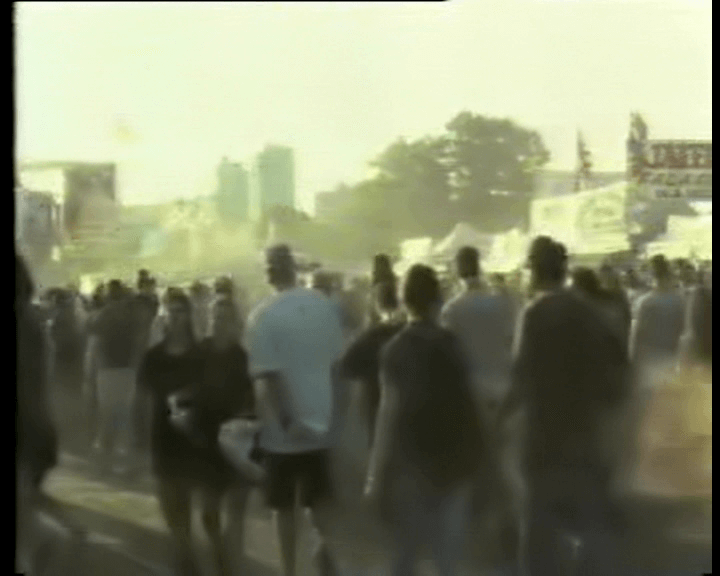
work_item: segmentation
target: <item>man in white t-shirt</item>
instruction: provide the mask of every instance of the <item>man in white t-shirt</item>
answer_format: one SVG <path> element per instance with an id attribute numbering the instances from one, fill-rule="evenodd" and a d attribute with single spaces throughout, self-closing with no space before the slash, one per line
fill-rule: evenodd
<path id="1" fill-rule="evenodd" d="M 315 554 L 322 576 L 332 576 L 338 572 L 323 539 L 324 530 L 317 524 L 325 518 L 319 509 L 332 497 L 329 452 L 331 448 L 337 368 L 343 352 L 343 334 L 336 306 L 320 292 L 297 286 L 295 262 L 289 248 L 283 245 L 271 248 L 267 254 L 267 270 L 269 282 L 277 292 L 258 306 L 250 316 L 247 337 L 250 373 L 255 382 L 258 414 L 264 425 L 260 440 L 260 447 L 265 455 L 268 473 L 266 486 L 268 506 L 277 512 L 278 532 L 285 576 L 294 576 L 296 572 L 295 560 L 296 540 L 295 496 L 299 493 L 301 507 L 311 510 L 317 548 Z"/>
<path id="2" fill-rule="evenodd" d="M 471 368 L 475 389 L 480 403 L 490 422 L 498 406 L 503 401 L 509 385 L 512 340 L 514 333 L 514 312 L 508 299 L 500 294 L 492 293 L 481 279 L 479 251 L 471 246 L 460 249 L 456 257 L 457 272 L 462 282 L 462 291 L 444 306 L 441 316 L 441 324 L 460 340 Z"/>

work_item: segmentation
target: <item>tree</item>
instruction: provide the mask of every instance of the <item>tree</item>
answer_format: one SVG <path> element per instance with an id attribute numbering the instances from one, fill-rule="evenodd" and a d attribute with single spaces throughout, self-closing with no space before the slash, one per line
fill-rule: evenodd
<path id="1" fill-rule="evenodd" d="M 467 202 L 471 205 L 476 204 L 494 191 L 503 191 L 526 194 L 533 190 L 533 172 L 549 161 L 550 155 L 538 133 L 518 126 L 509 119 L 496 119 L 473 114 L 466 111 L 459 114 L 445 126 L 449 133 L 449 162 L 452 173 L 452 181 L 460 200 Z"/>
<path id="2" fill-rule="evenodd" d="M 413 141 L 398 139 L 369 164 L 377 171 L 374 177 L 340 192 L 349 200 L 342 211 L 365 224 L 366 229 L 387 239 L 429 235 L 444 236 L 459 220 L 469 221 L 489 229 L 506 227 L 522 216 L 523 206 L 534 186 L 534 171 L 546 163 L 550 156 L 538 133 L 519 126 L 510 120 L 488 118 L 463 111 L 447 124 L 445 134 L 429 136 Z"/>

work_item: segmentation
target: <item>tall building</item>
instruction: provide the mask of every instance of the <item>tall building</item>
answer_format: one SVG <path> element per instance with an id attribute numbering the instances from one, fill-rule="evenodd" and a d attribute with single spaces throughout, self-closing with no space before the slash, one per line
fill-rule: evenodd
<path id="1" fill-rule="evenodd" d="M 217 207 L 219 215 L 226 223 L 239 224 L 248 221 L 250 216 L 250 184 L 248 172 L 241 163 L 230 162 L 224 157 L 218 169 L 218 186 L 216 194 Z"/>
<path id="2" fill-rule="evenodd" d="M 265 210 L 274 206 L 283 206 L 295 208 L 295 185 L 294 154 L 292 148 L 281 146 L 268 146 L 257 156 L 257 178 L 259 209 L 261 213 Z"/>
<path id="3" fill-rule="evenodd" d="M 88 227 L 94 227 L 98 222 L 88 222 L 87 213 L 94 205 L 101 204 L 116 205 L 116 166 L 111 163 L 47 162 L 20 164 L 18 174 L 20 183 L 24 189 L 34 192 L 50 194 L 60 206 L 61 228 L 73 237 L 86 235 Z M 108 206 L 107 217 L 100 220 L 114 220 L 113 210 Z"/>

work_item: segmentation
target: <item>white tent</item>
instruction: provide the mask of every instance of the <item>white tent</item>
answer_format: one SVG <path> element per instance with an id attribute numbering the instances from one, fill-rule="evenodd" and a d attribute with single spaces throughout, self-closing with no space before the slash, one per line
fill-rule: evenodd
<path id="1" fill-rule="evenodd" d="M 433 248 L 432 253 L 435 258 L 440 258 L 445 259 L 454 257 L 459 249 L 466 246 L 471 246 L 477 248 L 484 257 L 490 252 L 494 240 L 494 236 L 480 233 L 471 226 L 465 223 L 459 223 L 446 238 L 442 240 Z"/>

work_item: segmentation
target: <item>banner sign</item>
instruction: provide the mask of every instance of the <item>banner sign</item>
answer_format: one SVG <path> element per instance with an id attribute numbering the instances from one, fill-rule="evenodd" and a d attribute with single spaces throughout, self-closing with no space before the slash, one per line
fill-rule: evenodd
<path id="1" fill-rule="evenodd" d="M 652 140 L 644 143 L 642 153 L 642 168 L 638 177 L 638 183 L 645 185 L 653 198 L 670 198 L 712 199 L 712 141 Z"/>
<path id="2" fill-rule="evenodd" d="M 627 184 L 622 182 L 610 186 L 566 196 L 561 198 L 540 199 L 533 202 L 531 208 L 531 229 L 534 236 L 547 235 L 565 244 L 571 252 L 580 254 L 620 252 L 628 249 L 626 212 L 627 206 Z"/>
<path id="3" fill-rule="evenodd" d="M 531 202 L 530 215 L 531 230 L 533 236 L 549 236 L 569 246 L 574 244 L 574 235 L 575 231 L 574 224 L 577 219 L 578 207 L 577 195 L 568 195 L 563 197 L 538 199 Z"/>

